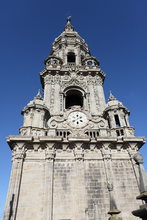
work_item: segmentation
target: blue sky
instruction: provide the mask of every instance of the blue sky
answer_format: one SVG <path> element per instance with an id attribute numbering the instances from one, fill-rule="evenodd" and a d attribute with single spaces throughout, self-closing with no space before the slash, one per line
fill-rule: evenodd
<path id="1" fill-rule="evenodd" d="M 97 57 L 100 61 L 101 67 L 106 74 L 106 78 L 104 87 L 107 100 L 110 90 L 131 112 L 130 121 L 131 125 L 135 127 L 136 136 L 147 136 L 147 132 L 146 128 L 147 122 L 147 45 L 147 0 L 93 0 L 89 1 L 83 0 L 79 0 L 70 1 L 64 0 L 60 1 L 42 0 L 6 0 L 0 2 L 0 65 L 1 83 L 0 90 L 1 109 L 0 120 L 1 124 L 0 143 L 0 218 L 2 218 L 4 204 L 6 196 L 11 165 L 11 152 L 5 140 L 8 135 L 17 135 L 19 128 L 22 124 L 23 119 L 20 113 L 23 108 L 36 94 L 39 88 L 41 88 L 39 73 L 44 67 L 43 61 L 49 55 L 51 45 L 54 40 L 63 30 L 68 15 L 72 15 L 72 23 L 77 31 L 87 42 L 91 51 L 92 55 Z M 144 156 L 144 165 L 147 170 L 147 147 L 145 144 L 141 151 Z"/>

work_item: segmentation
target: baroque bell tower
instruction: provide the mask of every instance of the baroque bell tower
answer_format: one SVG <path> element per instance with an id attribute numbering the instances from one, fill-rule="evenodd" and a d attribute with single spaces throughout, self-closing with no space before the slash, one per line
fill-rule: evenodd
<path id="1" fill-rule="evenodd" d="M 40 91 L 33 100 L 26 105 L 22 112 L 24 119 L 23 125 L 20 129 L 20 135 L 7 137 L 7 141 L 12 151 L 12 168 L 4 216 L 4 220 L 102 220 L 113 219 L 134 220 L 137 218 L 130 213 L 139 207 L 140 202 L 136 201 L 136 197 L 139 193 L 139 173 L 136 161 L 133 159 L 136 154 L 145 141 L 143 137 L 136 137 L 134 134 L 134 128 L 129 125 L 129 110 L 110 93 L 108 102 L 106 104 L 103 86 L 105 75 L 101 69 L 99 61 L 95 57 L 91 56 L 88 46 L 75 30 L 71 24 L 70 17 L 68 17 L 66 26 L 60 36 L 56 38 L 52 45 L 50 55 L 44 60 L 45 68 L 40 74 L 41 82 L 44 93 L 42 98 Z"/>

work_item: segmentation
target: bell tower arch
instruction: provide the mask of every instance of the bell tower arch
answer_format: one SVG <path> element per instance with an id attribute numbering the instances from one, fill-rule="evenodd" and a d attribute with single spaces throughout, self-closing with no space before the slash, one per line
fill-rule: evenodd
<path id="1" fill-rule="evenodd" d="M 80 106 L 82 108 L 84 105 L 84 94 L 82 90 L 76 87 L 69 87 L 71 88 L 67 88 L 64 93 L 65 101 L 64 99 L 65 105 L 64 103 L 65 109 L 71 108 L 73 106 Z"/>

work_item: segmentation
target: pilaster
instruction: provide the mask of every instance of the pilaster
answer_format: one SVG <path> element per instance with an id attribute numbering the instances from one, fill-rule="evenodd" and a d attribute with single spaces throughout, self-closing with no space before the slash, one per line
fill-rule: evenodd
<path id="1" fill-rule="evenodd" d="M 12 168 L 10 181 L 9 185 L 9 189 L 7 197 L 7 201 L 5 209 L 4 216 L 3 220 L 16 220 L 17 212 L 17 207 L 18 205 L 20 188 L 22 175 L 23 163 L 25 155 L 24 143 L 17 143 L 19 144 L 14 143 L 13 145 L 12 160 Z"/>
<path id="2" fill-rule="evenodd" d="M 53 218 L 53 188 L 54 180 L 53 182 L 54 174 L 54 160 L 55 156 L 54 143 L 49 143 L 45 146 L 47 147 L 45 151 L 45 182 L 44 201 L 44 220 L 52 220 Z"/>

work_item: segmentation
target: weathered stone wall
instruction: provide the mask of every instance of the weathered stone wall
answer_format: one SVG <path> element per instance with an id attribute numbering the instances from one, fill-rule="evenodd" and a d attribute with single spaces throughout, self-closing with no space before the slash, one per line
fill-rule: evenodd
<path id="1" fill-rule="evenodd" d="M 27 153 L 22 166 L 17 166 L 12 174 L 11 179 L 16 178 L 16 174 L 22 172 L 20 176 L 20 183 L 17 188 L 18 201 L 16 200 L 18 204 L 11 204 L 16 207 L 16 220 L 70 220 L 107 220 L 109 217 L 108 212 L 110 209 L 110 197 L 108 189 L 108 182 L 113 183 L 113 190 L 114 196 L 117 206 L 121 213 L 123 220 L 135 220 L 136 218 L 130 213 L 139 207 L 140 202 L 136 201 L 136 197 L 139 193 L 137 178 L 138 174 L 138 170 L 134 168 L 135 164 L 130 158 L 127 151 L 122 152 L 120 151 L 109 151 L 104 150 L 103 153 L 98 149 L 91 151 L 85 151 L 85 154 L 80 154 L 80 152 L 71 149 L 69 150 L 56 150 L 56 155 L 48 154 L 47 158 L 44 150 L 27 152 Z M 75 158 L 75 152 L 79 156 Z M 7 216 L 4 220 L 8 220 Z M 10 210 L 8 207 L 8 213 Z"/>
<path id="2" fill-rule="evenodd" d="M 134 215 L 131 215 L 132 210 L 135 210 L 138 205 L 139 207 L 140 202 L 136 200 L 136 196 L 139 195 L 139 190 L 138 183 L 137 183 L 135 170 L 133 168 L 132 164 L 130 160 L 112 160 L 112 168 L 113 174 L 114 190 L 116 199 L 118 207 L 121 211 L 122 218 L 126 220 L 136 219 L 137 218 L 132 216 Z M 130 218 L 129 216 L 130 214 Z"/>
<path id="3" fill-rule="evenodd" d="M 43 202 L 44 196 L 43 198 L 44 186 L 44 167 L 43 163 L 36 161 L 35 162 L 31 161 L 30 162 L 26 161 L 23 165 L 22 177 L 21 182 L 19 198 L 18 203 L 16 218 L 18 220 L 25 220 L 30 219 L 41 220 L 43 215 Z"/>
<path id="4" fill-rule="evenodd" d="M 104 164 L 102 160 L 98 161 L 94 161 L 90 160 L 91 161 L 85 161 L 85 176 L 86 188 L 88 207 L 88 211 L 89 217 L 90 219 L 94 219 L 97 217 L 96 216 L 100 219 L 107 219 L 107 211 L 105 210 L 109 210 L 109 197 L 107 188 L 107 184 L 105 171 Z"/>
<path id="5" fill-rule="evenodd" d="M 54 219 L 72 219 L 74 215 L 75 207 L 75 195 L 74 190 L 76 190 L 75 183 L 76 185 L 75 165 L 74 161 L 66 161 L 62 160 L 60 161 L 56 161 L 54 165 L 54 174 L 53 193 L 53 213 Z"/>

